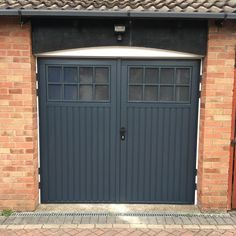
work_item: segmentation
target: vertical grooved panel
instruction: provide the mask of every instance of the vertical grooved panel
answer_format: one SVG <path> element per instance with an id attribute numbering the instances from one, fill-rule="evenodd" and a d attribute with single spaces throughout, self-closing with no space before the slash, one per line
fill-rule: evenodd
<path id="1" fill-rule="evenodd" d="M 197 75 L 198 64 L 194 62 L 154 61 L 105 61 L 85 60 L 60 60 L 46 59 L 41 61 L 40 78 L 40 111 L 45 113 L 40 115 L 40 125 L 44 135 L 40 137 L 41 142 L 45 144 L 41 157 L 42 179 L 42 202 L 119 202 L 142 203 L 194 203 L 194 172 L 196 159 L 197 95 L 198 84 Z M 80 63 L 84 66 L 92 64 L 103 65 L 109 65 L 111 69 L 110 100 L 106 102 L 89 101 L 91 102 L 68 101 L 52 102 L 47 100 L 46 72 L 45 65 L 53 63 L 57 65 L 64 64 L 76 65 Z M 191 102 L 185 104 L 170 102 L 128 102 L 128 65 L 154 66 L 159 64 L 171 67 L 188 65 L 193 71 L 191 90 Z M 120 127 L 125 127 L 125 140 L 120 140 Z"/>

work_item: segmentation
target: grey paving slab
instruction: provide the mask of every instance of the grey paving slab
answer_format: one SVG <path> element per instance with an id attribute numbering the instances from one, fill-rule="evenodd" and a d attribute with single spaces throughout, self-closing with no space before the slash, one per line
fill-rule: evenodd
<path id="1" fill-rule="evenodd" d="M 120 217 L 116 217 L 118 218 L 125 223 L 131 224 L 135 224 L 139 223 L 139 217 L 133 216 L 118 216 Z"/>
<path id="2" fill-rule="evenodd" d="M 2 223 L 5 224 L 15 224 L 13 223 L 16 217 L 9 216 L 11 217 L 7 217 L 7 219 Z"/>
<path id="3" fill-rule="evenodd" d="M 39 221 L 38 219 L 38 224 L 47 224 L 48 218 L 50 217 L 46 216 L 40 216 Z"/>
<path id="4" fill-rule="evenodd" d="M 72 224 L 74 216 L 67 216 L 64 218 L 64 222 L 62 223 L 67 224 Z"/>
<path id="5" fill-rule="evenodd" d="M 223 225 L 227 224 L 222 217 L 217 217 L 213 218 L 215 219 L 218 225 Z"/>
<path id="6" fill-rule="evenodd" d="M 15 217 L 14 221 L 13 222 L 14 225 L 18 225 L 23 223 L 22 222 L 24 218 L 25 217 Z"/>
<path id="7" fill-rule="evenodd" d="M 90 218 L 92 217 L 88 216 L 83 216 L 81 222 L 81 224 L 89 224 L 90 222 Z"/>
<path id="8" fill-rule="evenodd" d="M 98 223 L 101 224 L 106 224 L 107 222 L 107 216 L 99 216 L 98 219 Z"/>
<path id="9" fill-rule="evenodd" d="M 37 224 L 38 221 L 40 217 L 32 217 L 29 216 L 25 217 L 15 217 L 17 218 L 21 218 L 21 222 L 20 220 L 18 224 L 23 224 L 21 225 L 28 224 Z"/>
<path id="10" fill-rule="evenodd" d="M 116 220 L 115 223 L 118 224 L 128 224 L 130 223 L 126 220 L 125 220 L 123 216 L 116 216 Z"/>
<path id="11" fill-rule="evenodd" d="M 236 226 L 236 216 L 232 216 L 231 219 L 235 224 Z"/>
<path id="12" fill-rule="evenodd" d="M 226 223 L 228 225 L 235 225 L 236 222 L 233 221 L 232 218 L 228 217 L 224 217 L 223 219 Z"/>
<path id="13" fill-rule="evenodd" d="M 116 217 L 114 216 L 108 216 L 107 219 L 107 224 L 115 224 L 116 222 Z"/>
<path id="14" fill-rule="evenodd" d="M 72 223 L 75 224 L 81 224 L 82 216 L 74 216 Z"/>
<path id="15" fill-rule="evenodd" d="M 169 225 L 173 225 L 174 223 L 173 217 L 167 216 L 169 217 L 165 217 L 166 224 Z"/>
<path id="16" fill-rule="evenodd" d="M 209 224 L 205 217 L 204 216 L 202 217 L 198 217 L 198 221 L 200 222 L 200 225 L 208 225 Z"/>
<path id="17" fill-rule="evenodd" d="M 2 216 L 0 216 L 0 224 L 2 224 L 6 219 L 6 217 Z"/>
<path id="18" fill-rule="evenodd" d="M 148 218 L 151 218 L 146 216 L 140 216 L 142 217 L 138 217 L 138 219 L 139 223 L 144 224 L 149 224 L 149 222 Z"/>
<path id="19" fill-rule="evenodd" d="M 49 216 L 48 219 L 47 224 L 56 224 L 57 216 Z"/>
<path id="20" fill-rule="evenodd" d="M 198 221 L 198 217 L 192 216 L 190 217 L 189 218 L 189 219 L 191 223 L 191 224 L 198 225 L 200 224 L 199 219 Z"/>
<path id="21" fill-rule="evenodd" d="M 49 216 L 47 224 L 63 224 L 65 220 L 66 217 L 64 216 Z"/>
<path id="22" fill-rule="evenodd" d="M 156 217 L 152 216 L 151 217 L 147 217 L 148 223 L 149 224 L 157 224 L 157 222 Z"/>
<path id="23" fill-rule="evenodd" d="M 101 216 L 91 216 L 90 219 L 90 224 L 97 224 L 99 220 L 99 217 Z"/>
<path id="24" fill-rule="evenodd" d="M 183 223 L 182 219 L 179 217 L 173 217 L 174 224 L 178 225 L 182 225 Z"/>
<path id="25" fill-rule="evenodd" d="M 39 216 L 35 217 L 27 217 L 29 221 L 29 224 L 35 225 L 36 223 L 37 225 L 40 218 Z"/>
<path id="26" fill-rule="evenodd" d="M 157 216 L 156 218 L 157 224 L 166 224 L 165 218 L 160 216 Z"/>
<path id="27" fill-rule="evenodd" d="M 209 225 L 217 225 L 217 223 L 213 217 L 205 217 L 205 218 Z"/>
<path id="28" fill-rule="evenodd" d="M 180 217 L 179 217 L 182 221 L 183 223 L 181 224 L 186 225 L 191 225 L 192 223 L 193 222 L 189 219 L 192 217 L 182 216 Z"/>

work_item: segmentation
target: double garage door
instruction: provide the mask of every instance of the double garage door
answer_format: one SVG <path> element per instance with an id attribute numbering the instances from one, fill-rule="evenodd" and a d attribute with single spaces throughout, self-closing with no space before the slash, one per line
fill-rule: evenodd
<path id="1" fill-rule="evenodd" d="M 39 59 L 40 117 L 41 195 L 42 202 L 96 202 L 129 203 L 194 203 L 196 151 L 198 96 L 199 72 L 199 62 L 192 60 L 172 60 L 99 60 L 51 59 Z"/>

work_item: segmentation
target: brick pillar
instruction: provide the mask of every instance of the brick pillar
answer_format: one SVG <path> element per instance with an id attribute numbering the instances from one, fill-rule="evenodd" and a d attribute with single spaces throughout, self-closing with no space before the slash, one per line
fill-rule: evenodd
<path id="1" fill-rule="evenodd" d="M 31 27 L 29 22 L 21 27 L 18 18 L 12 18 L 0 17 L 0 209 L 5 209 L 10 208 L 16 210 L 34 210 L 38 203 L 38 161 L 37 138 L 37 120 L 35 76 L 35 59 L 32 55 L 31 46 Z"/>
<path id="2" fill-rule="evenodd" d="M 226 210 L 230 199 L 227 196 L 229 189 L 229 181 L 230 143 L 232 111 L 233 91 L 235 55 L 236 37 L 236 24 L 227 20 L 223 25 L 223 27 L 218 27 L 212 22 L 209 23 L 208 46 L 207 55 L 205 59 L 202 86 L 201 111 L 200 124 L 199 157 L 198 186 L 198 203 L 202 210 L 213 210 L 217 209 Z"/>

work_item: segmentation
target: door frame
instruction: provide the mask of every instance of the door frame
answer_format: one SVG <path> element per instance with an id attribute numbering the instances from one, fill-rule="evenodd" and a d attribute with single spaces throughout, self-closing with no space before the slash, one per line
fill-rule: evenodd
<path id="1" fill-rule="evenodd" d="M 200 55 L 187 53 L 153 48 L 137 47 L 128 47 L 118 46 L 114 47 L 110 46 L 105 46 L 103 47 L 81 48 L 76 49 L 61 50 L 42 53 L 35 54 L 36 66 L 36 75 L 38 75 L 39 60 L 44 59 L 50 58 L 65 59 L 78 59 L 87 60 L 95 59 L 110 60 L 117 60 L 117 67 L 124 60 L 187 60 L 200 60 L 200 67 L 199 76 L 202 76 L 203 64 L 203 60 L 204 56 Z M 38 165 L 40 170 L 41 159 L 40 154 L 41 149 L 40 138 L 40 121 L 39 96 L 37 96 L 38 122 L 38 144 L 39 148 L 38 155 Z M 197 123 L 196 162 L 196 170 L 198 165 L 198 158 L 199 140 L 200 118 L 200 111 L 201 113 L 200 104 L 199 100 Z M 41 203 L 41 190 L 39 187 L 39 203 Z M 198 204 L 197 203 L 197 194 L 195 194 L 195 200 L 194 205 Z M 120 77 L 121 75 L 121 71 L 117 70 L 117 76 Z M 106 52 L 105 54 L 101 53 L 104 49 Z M 201 81 L 199 81 L 199 86 L 201 89 Z M 38 87 L 38 79 L 37 81 L 37 89 Z M 85 52 L 86 48 L 88 50 Z"/>
<path id="2" fill-rule="evenodd" d="M 229 180 L 228 205 L 228 210 L 235 209 L 236 209 L 236 145 L 235 145 L 231 142 L 236 139 L 236 68 L 235 66 L 234 73 L 234 83 L 233 92 L 232 111 L 231 131 L 230 151 L 230 159 L 229 176 Z M 236 55 L 235 58 L 236 60 Z"/>

